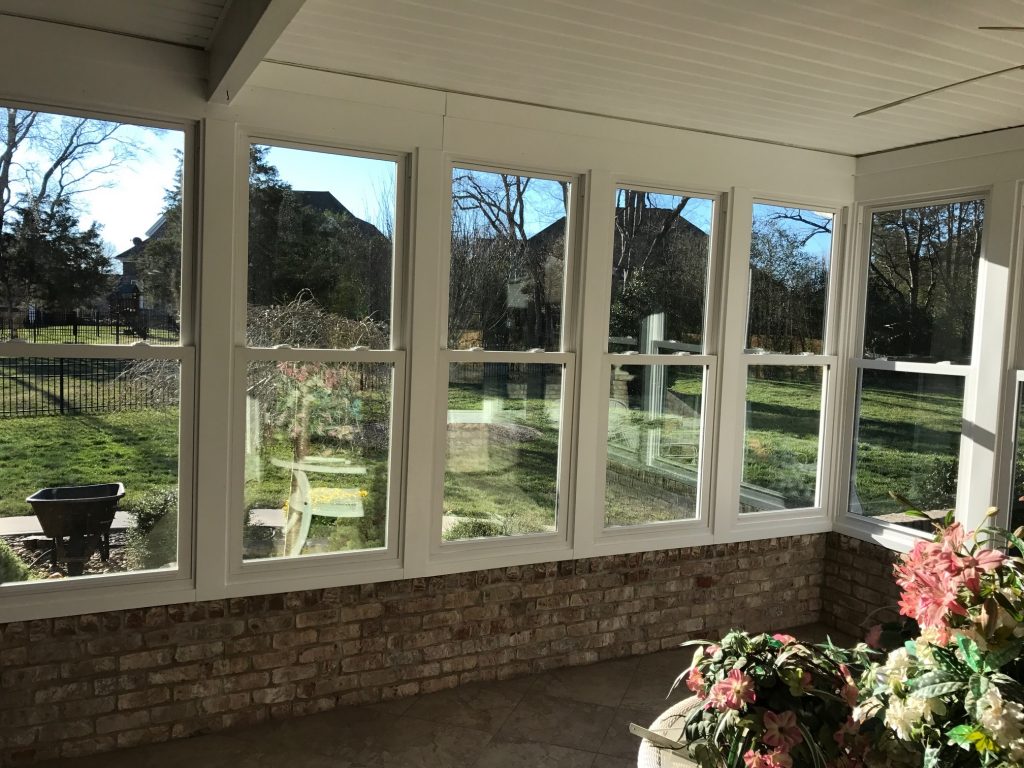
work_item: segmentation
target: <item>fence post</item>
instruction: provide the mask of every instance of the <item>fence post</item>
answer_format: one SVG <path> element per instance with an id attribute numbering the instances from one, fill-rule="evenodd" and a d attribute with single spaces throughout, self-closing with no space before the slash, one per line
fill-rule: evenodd
<path id="1" fill-rule="evenodd" d="M 120 343 L 120 321 L 119 316 L 115 316 L 114 325 L 115 323 L 115 343 L 118 344 Z"/>
<path id="2" fill-rule="evenodd" d="M 59 393 L 60 411 L 62 415 L 65 413 L 65 394 L 64 371 L 64 358 L 59 358 L 59 370 L 60 374 L 59 389 Z"/>

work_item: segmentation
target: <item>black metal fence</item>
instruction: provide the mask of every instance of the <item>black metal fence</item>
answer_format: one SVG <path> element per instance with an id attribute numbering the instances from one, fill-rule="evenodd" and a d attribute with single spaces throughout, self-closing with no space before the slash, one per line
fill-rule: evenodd
<path id="1" fill-rule="evenodd" d="M 144 376 L 133 375 L 133 368 L 138 361 L 128 360 L 66 358 L 23 358 L 0 358 L 0 418 L 78 414 L 93 414 L 177 405 L 180 399 L 176 386 L 156 386 Z"/>
<path id="2" fill-rule="evenodd" d="M 147 309 L 141 309 L 111 314 L 97 311 L 68 311 L 33 309 L 28 312 L 8 318 L 7 336 L 20 338 L 35 343 L 67 343 L 118 344 L 145 341 L 154 344 L 175 344 L 179 342 L 180 328 L 176 317 L 170 313 Z"/>

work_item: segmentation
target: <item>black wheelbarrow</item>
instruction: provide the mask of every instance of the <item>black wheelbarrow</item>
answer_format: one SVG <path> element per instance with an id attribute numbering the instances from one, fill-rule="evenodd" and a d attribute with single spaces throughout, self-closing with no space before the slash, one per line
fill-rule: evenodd
<path id="1" fill-rule="evenodd" d="M 53 540 L 52 562 L 56 565 L 66 563 L 68 576 L 82 575 L 86 563 L 98 549 L 103 562 L 108 560 L 110 548 L 110 531 L 119 500 L 126 494 L 123 483 L 107 483 L 94 485 L 43 488 L 25 499 L 32 507 L 45 535 Z"/>

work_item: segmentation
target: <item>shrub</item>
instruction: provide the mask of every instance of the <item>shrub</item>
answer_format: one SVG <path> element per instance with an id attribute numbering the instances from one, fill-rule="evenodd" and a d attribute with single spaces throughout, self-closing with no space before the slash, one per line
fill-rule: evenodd
<path id="1" fill-rule="evenodd" d="M 129 504 L 127 508 L 134 513 L 135 520 L 132 528 L 128 531 L 126 547 L 129 568 L 133 570 L 162 568 L 174 563 L 177 558 L 178 493 L 176 488 L 164 488 L 148 491 Z"/>
<path id="2" fill-rule="evenodd" d="M 444 533 L 445 540 L 459 540 L 463 539 L 491 537 L 505 535 L 500 524 L 485 519 L 469 519 L 458 521 Z"/>
<path id="3" fill-rule="evenodd" d="M 31 577 L 31 573 L 27 565 L 18 557 L 5 540 L 0 539 L 0 583 L 29 580 Z"/>

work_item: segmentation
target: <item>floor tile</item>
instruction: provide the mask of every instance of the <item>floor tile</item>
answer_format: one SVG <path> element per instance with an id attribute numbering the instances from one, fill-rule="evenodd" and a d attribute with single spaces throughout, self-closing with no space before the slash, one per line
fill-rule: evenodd
<path id="1" fill-rule="evenodd" d="M 625 692 L 631 683 L 638 664 L 638 659 L 632 658 L 599 663 L 592 665 L 559 669 L 538 675 L 531 692 L 562 698 L 614 707 L 619 705 Z"/>
<path id="2" fill-rule="evenodd" d="M 405 713 L 409 716 L 440 723 L 445 723 L 494 733 L 499 729 L 524 695 L 525 689 L 519 685 L 510 685 L 504 682 L 466 685 L 432 694 L 416 697 L 412 705 Z"/>
<path id="3" fill-rule="evenodd" d="M 657 718 L 661 711 L 660 709 L 623 707 L 617 709 L 602 741 L 597 751 L 603 754 L 622 757 L 636 756 L 640 746 L 641 738 L 629 733 L 629 723 L 635 723 L 647 727 Z"/>
<path id="4" fill-rule="evenodd" d="M 595 753 L 555 745 L 530 742 L 492 741 L 483 752 L 473 768 L 590 768 L 595 758 Z"/>
<path id="5" fill-rule="evenodd" d="M 596 756 L 591 768 L 637 768 L 637 756 L 625 757 L 612 756 L 600 754 Z"/>
<path id="6" fill-rule="evenodd" d="M 611 707 L 531 693 L 526 695 L 506 721 L 498 733 L 499 740 L 539 742 L 596 752 L 616 711 Z"/>

